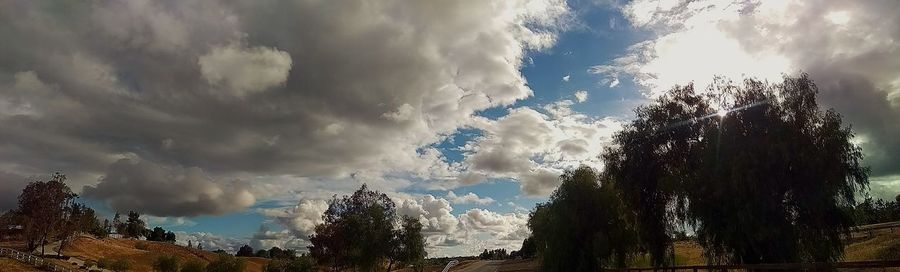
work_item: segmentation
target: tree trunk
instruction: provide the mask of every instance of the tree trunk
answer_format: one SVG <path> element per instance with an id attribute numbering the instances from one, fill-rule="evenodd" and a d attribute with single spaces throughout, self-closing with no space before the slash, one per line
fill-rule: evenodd
<path id="1" fill-rule="evenodd" d="M 389 266 L 388 266 L 386 271 L 389 272 L 391 271 L 392 265 L 394 261 L 393 259 L 389 259 Z"/>

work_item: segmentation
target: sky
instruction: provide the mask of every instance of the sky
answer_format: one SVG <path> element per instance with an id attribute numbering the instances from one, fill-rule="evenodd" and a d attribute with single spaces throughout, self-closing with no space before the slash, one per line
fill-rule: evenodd
<path id="1" fill-rule="evenodd" d="M 423 222 L 429 256 L 463 256 L 489 248 L 517 249 L 529 234 L 526 218 L 536 203 L 546 201 L 564 171 L 583 165 L 603 169 L 599 155 L 614 133 L 632 118 L 632 111 L 677 84 L 707 85 L 715 75 L 739 80 L 752 77 L 776 83 L 783 76 L 807 72 L 819 87 L 820 106 L 835 109 L 853 129 L 871 170 L 871 196 L 892 199 L 900 188 L 900 0 L 841 1 L 601 0 L 327 1 L 323 0 L 85 1 L 0 1 L 0 162 L 0 210 L 14 208 L 16 197 L 27 182 L 61 171 L 81 200 L 105 215 L 132 210 L 141 212 L 150 225 L 175 230 L 180 243 L 200 242 L 204 248 L 234 250 L 246 243 L 257 249 L 273 247 L 304 249 L 331 196 L 349 194 L 364 184 L 393 198 L 399 214 L 417 217 Z"/>

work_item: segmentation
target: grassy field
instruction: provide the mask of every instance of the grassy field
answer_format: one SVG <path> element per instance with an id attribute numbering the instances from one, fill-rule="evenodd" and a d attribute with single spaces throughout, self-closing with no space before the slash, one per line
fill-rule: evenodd
<path id="1" fill-rule="evenodd" d="M 176 256 L 181 264 L 191 260 L 197 260 L 205 264 L 217 258 L 216 253 L 187 248 L 182 246 L 161 242 L 131 240 L 127 239 L 96 239 L 91 237 L 83 236 L 78 238 L 69 246 L 63 250 L 63 255 L 74 257 L 84 261 L 96 262 L 105 258 L 113 260 L 125 259 L 131 263 L 133 268 L 128 271 L 153 271 L 152 264 L 159 256 Z M 249 257 L 240 257 L 246 264 L 246 272 L 262 272 L 264 267 L 268 260 L 263 258 Z M 58 260 L 53 260 L 54 263 L 71 268 L 76 268 L 73 264 Z"/>
<path id="2" fill-rule="evenodd" d="M 9 272 L 38 272 L 42 271 L 13 259 L 5 258 L 0 257 L 0 268 L 3 268 L 0 271 Z"/>

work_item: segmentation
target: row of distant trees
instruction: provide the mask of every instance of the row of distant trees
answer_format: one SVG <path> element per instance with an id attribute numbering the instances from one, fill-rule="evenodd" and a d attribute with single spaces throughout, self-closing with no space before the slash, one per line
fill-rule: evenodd
<path id="1" fill-rule="evenodd" d="M 862 151 L 852 140 L 854 135 L 834 110 L 820 110 L 816 102 L 817 87 L 805 74 L 797 77 L 785 77 L 781 83 L 772 84 L 750 79 L 738 84 L 717 78 L 707 90 L 698 91 L 691 85 L 673 88 L 650 104 L 635 109 L 636 118 L 614 135 L 611 145 L 602 152 L 604 167 L 601 172 L 585 167 L 566 172 L 561 178 L 562 183 L 546 203 L 540 204 L 532 211 L 528 224 L 544 271 L 597 271 L 603 267 L 623 267 L 646 255 L 654 266 L 674 264 L 674 235 L 686 225 L 693 230 L 693 237 L 703 248 L 709 263 L 744 263 L 827 262 L 839 260 L 843 254 L 842 239 L 855 224 L 896 219 L 896 204 L 867 200 L 857 206 L 856 196 L 867 194 L 869 169 L 861 165 Z"/>
<path id="2" fill-rule="evenodd" d="M 16 209 L 4 213 L 0 218 L 0 222 L 7 228 L 11 226 L 22 227 L 21 235 L 29 252 L 41 246 L 41 254 L 45 254 L 45 245 L 54 241 L 59 241 L 60 245 L 58 255 L 78 234 L 89 234 L 99 238 L 104 238 L 115 232 L 126 238 L 137 238 L 144 237 L 151 241 L 162 241 L 174 243 L 177 235 L 160 227 L 148 230 L 145 223 L 138 212 L 130 211 L 123 222 L 117 212 L 112 221 L 105 219 L 101 220 L 96 211 L 82 203 L 76 201 L 78 197 L 66 184 L 66 176 L 57 172 L 46 181 L 32 181 L 22 191 L 18 198 L 18 205 Z"/>

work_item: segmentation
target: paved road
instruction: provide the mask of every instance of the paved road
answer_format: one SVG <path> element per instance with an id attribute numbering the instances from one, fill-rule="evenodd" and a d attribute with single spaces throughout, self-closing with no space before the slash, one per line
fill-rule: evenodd
<path id="1" fill-rule="evenodd" d="M 505 261 L 499 260 L 492 260 L 490 261 L 479 261 L 475 263 L 469 265 L 461 269 L 457 270 L 451 270 L 457 272 L 496 272 L 498 269 L 500 264 L 501 264 Z"/>

